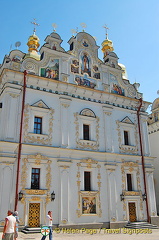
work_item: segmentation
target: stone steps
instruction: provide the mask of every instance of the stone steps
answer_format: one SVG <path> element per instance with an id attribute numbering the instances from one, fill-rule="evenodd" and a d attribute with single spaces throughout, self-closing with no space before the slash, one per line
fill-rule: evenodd
<path id="1" fill-rule="evenodd" d="M 41 229 L 40 227 L 38 228 L 31 228 L 27 227 L 29 228 L 24 228 L 21 232 L 25 233 L 26 234 L 40 233 Z"/>
<path id="2" fill-rule="evenodd" d="M 131 222 L 133 223 L 128 223 L 125 227 L 125 228 L 138 229 L 146 229 L 144 228 L 153 229 L 159 229 L 159 227 L 156 225 L 151 224 L 147 222 Z"/>

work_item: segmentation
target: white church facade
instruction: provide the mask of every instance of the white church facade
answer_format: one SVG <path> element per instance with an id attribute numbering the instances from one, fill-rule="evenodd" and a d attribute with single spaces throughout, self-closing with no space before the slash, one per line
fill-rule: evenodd
<path id="1" fill-rule="evenodd" d="M 150 221 L 154 223 L 157 218 L 156 203 L 153 176 L 154 167 L 153 166 L 154 158 L 150 156 L 147 122 L 148 115 L 146 111 L 150 103 L 142 100 L 142 94 L 138 92 L 138 83 L 131 84 L 127 78 L 126 71 L 123 65 L 118 63 L 118 58 L 113 49 L 113 43 L 107 38 L 102 42 L 102 49 L 104 56 L 103 61 L 98 58 L 98 47 L 93 37 L 85 32 L 79 32 L 69 40 L 70 50 L 66 51 L 61 47 L 62 39 L 55 31 L 45 38 L 45 43 L 38 52 L 39 40 L 35 33 L 29 37 L 28 44 L 29 50 L 27 54 L 17 50 L 11 51 L 9 55 L 5 57 L 0 69 L 0 192 L 0 225 L 3 225 L 7 209 L 17 209 L 23 226 L 37 227 L 45 223 L 45 217 L 48 210 L 53 210 L 53 223 L 61 226 L 87 224 L 100 224 L 104 226 L 113 228 L 123 226 L 129 221 Z"/>

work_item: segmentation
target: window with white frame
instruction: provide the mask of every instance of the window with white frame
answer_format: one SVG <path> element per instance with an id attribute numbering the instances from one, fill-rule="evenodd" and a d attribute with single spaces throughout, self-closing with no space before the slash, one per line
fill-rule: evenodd
<path id="1" fill-rule="evenodd" d="M 81 114 L 77 113 L 74 114 L 76 127 L 75 126 L 76 132 L 76 143 L 78 148 L 82 148 L 83 149 L 88 148 L 93 150 L 97 150 L 99 146 L 99 117 L 96 116 L 93 111 L 87 108 L 85 108 L 79 113 Z"/>
<path id="2" fill-rule="evenodd" d="M 137 153 L 138 149 L 138 137 L 137 124 L 132 122 L 128 116 L 121 121 L 117 120 L 116 122 L 117 124 L 118 138 L 119 144 L 119 148 L 120 152 L 131 154 L 133 153 Z"/>
<path id="3" fill-rule="evenodd" d="M 93 141 L 95 140 L 95 123 L 96 117 L 93 111 L 89 109 L 83 109 L 80 113 L 79 119 L 80 121 L 80 130 L 81 134 L 80 135 L 80 139 Z"/>
<path id="4" fill-rule="evenodd" d="M 24 132 L 24 142 L 35 143 L 46 145 L 51 144 L 52 140 L 53 130 L 52 132 L 53 122 L 53 117 L 54 111 L 53 109 L 48 107 L 42 100 L 39 100 L 39 101 L 30 106 L 29 104 L 25 105 L 24 127 L 25 131 Z"/>

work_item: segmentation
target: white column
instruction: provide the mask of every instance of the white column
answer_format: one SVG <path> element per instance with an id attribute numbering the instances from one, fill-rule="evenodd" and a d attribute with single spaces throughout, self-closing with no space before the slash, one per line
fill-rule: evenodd
<path id="1" fill-rule="evenodd" d="M 60 169 L 60 180 L 61 178 L 60 185 L 60 210 L 61 210 L 59 215 L 60 219 L 60 223 L 62 224 L 66 224 L 69 220 L 69 212 L 71 209 L 71 205 L 69 208 L 69 167 L 71 163 L 71 161 L 68 161 L 58 160 L 58 162 Z"/>
<path id="2" fill-rule="evenodd" d="M 110 222 L 112 221 L 116 221 L 118 219 L 117 208 L 117 191 L 116 184 L 115 171 L 116 165 L 105 165 L 106 169 L 107 169 L 108 183 L 108 189 L 109 205 L 108 207 Z"/>
<path id="3" fill-rule="evenodd" d="M 68 181 L 69 175 L 68 177 L 68 172 L 67 170 L 63 170 L 62 172 L 61 170 L 61 221 L 65 221 L 67 220 L 68 222 Z"/>
<path id="4" fill-rule="evenodd" d="M 157 216 L 156 203 L 155 191 L 154 186 L 153 171 L 155 169 L 146 168 L 145 171 L 146 171 L 146 175 L 147 189 L 147 195 L 149 207 L 149 215 L 152 216 Z"/>
<path id="5" fill-rule="evenodd" d="M 62 147 L 66 147 L 68 146 L 69 130 L 68 120 L 69 116 L 69 108 L 71 100 L 69 99 L 64 98 L 60 98 L 60 100 L 61 106 L 60 104 L 61 110 L 60 114 L 61 130 L 61 145 Z"/>
<path id="6" fill-rule="evenodd" d="M 105 151 L 110 152 L 112 152 L 113 148 L 112 137 L 112 121 L 111 117 L 112 113 L 110 108 L 104 107 L 103 106 L 104 120 L 104 131 L 105 139 L 104 137 L 105 141 Z"/>

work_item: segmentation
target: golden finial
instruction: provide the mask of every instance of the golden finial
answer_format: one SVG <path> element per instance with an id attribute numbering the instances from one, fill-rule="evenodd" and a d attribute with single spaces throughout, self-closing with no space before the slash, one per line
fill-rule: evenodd
<path id="1" fill-rule="evenodd" d="M 102 27 L 105 28 L 106 34 L 106 39 L 108 39 L 108 31 L 109 29 L 106 24 Z"/>
<path id="2" fill-rule="evenodd" d="M 53 31 L 56 32 L 57 24 L 55 23 L 52 24 L 53 28 Z"/>
<path id="3" fill-rule="evenodd" d="M 34 21 L 30 23 L 34 25 L 33 34 L 35 34 L 36 30 L 36 26 L 37 26 L 41 25 L 36 22 L 38 20 L 34 18 Z"/>
<path id="4" fill-rule="evenodd" d="M 82 31 L 85 32 L 85 30 L 87 27 L 88 26 L 84 23 L 82 23 L 80 24 L 83 29 Z"/>

